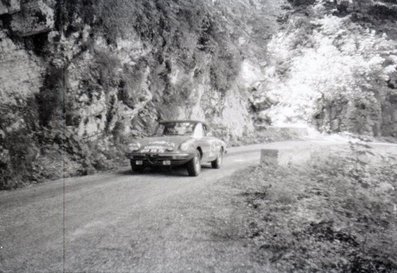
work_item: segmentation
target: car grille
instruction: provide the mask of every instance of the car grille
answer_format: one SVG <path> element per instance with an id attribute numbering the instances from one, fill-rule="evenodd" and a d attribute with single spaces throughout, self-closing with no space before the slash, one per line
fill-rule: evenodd
<path id="1" fill-rule="evenodd" d="M 145 164 L 147 163 L 151 165 L 162 165 L 162 162 L 165 160 L 169 160 L 177 164 L 179 162 L 183 162 L 186 160 L 183 158 L 176 158 L 173 156 L 167 155 L 167 156 L 159 154 L 143 154 L 141 155 L 135 155 L 133 156 L 133 160 L 139 161 L 143 161 Z"/>

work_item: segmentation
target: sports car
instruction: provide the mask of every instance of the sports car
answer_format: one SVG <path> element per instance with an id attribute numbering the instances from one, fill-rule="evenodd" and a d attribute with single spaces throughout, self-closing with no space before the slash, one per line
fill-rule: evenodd
<path id="1" fill-rule="evenodd" d="M 201 171 L 201 165 L 206 162 L 211 163 L 212 168 L 218 169 L 222 166 L 223 157 L 226 152 L 226 145 L 224 141 L 212 136 L 206 123 L 200 121 L 190 120 L 171 120 L 169 121 L 161 121 L 158 126 L 153 136 L 134 141 L 129 144 L 126 156 L 130 160 L 132 171 L 137 172 L 143 171 L 146 167 L 163 166 L 185 166 L 190 176 L 198 176 Z"/>

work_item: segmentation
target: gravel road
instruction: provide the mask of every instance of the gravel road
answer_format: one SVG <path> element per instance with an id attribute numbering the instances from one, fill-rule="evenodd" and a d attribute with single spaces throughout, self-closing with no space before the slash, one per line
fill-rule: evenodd
<path id="1" fill-rule="evenodd" d="M 183 169 L 170 172 L 158 171 L 149 171 L 142 174 L 132 174 L 127 168 L 114 174 L 99 174 L 90 176 L 54 181 L 10 192 L 0 192 L 0 272 L 170 272 L 245 272 L 250 269 L 245 263 L 248 258 L 240 242 L 217 238 L 216 233 L 220 222 L 226 224 L 234 210 L 224 204 L 228 201 L 226 196 L 215 189 L 216 181 L 257 162 L 259 158 L 258 150 L 235 148 L 226 156 L 224 164 L 219 171 L 204 166 L 200 177 L 188 177 Z"/>

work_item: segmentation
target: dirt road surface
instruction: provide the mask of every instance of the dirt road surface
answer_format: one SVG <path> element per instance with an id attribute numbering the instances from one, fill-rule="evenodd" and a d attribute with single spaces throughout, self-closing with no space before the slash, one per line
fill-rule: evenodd
<path id="1" fill-rule="evenodd" d="M 298 141 L 232 148 L 226 157 L 223 167 L 218 171 L 205 166 L 200 177 L 188 177 L 183 169 L 170 172 L 150 171 L 140 174 L 133 174 L 126 168 L 116 173 L 95 175 L 49 182 L 15 191 L 0 193 L 0 272 L 186 272 L 264 272 L 249 260 L 249 251 L 243 239 L 240 240 L 238 226 L 243 212 L 230 199 L 234 190 L 222 186 L 222 182 L 235 172 L 259 162 L 259 150 L 264 147 L 279 148 L 292 147 L 302 144 Z"/>

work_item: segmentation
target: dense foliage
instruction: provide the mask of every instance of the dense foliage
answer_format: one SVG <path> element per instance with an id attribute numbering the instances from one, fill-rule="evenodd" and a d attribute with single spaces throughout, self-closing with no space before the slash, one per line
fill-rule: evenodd
<path id="1" fill-rule="evenodd" d="M 390 122 L 390 117 L 395 114 L 389 108 L 390 97 L 395 96 L 397 92 L 392 82 L 397 71 L 397 44 L 391 33 L 379 30 L 379 25 L 391 25 L 395 22 L 386 16 L 382 22 L 376 21 L 380 14 L 369 23 L 368 12 L 364 8 L 364 4 L 356 5 L 350 10 L 341 6 L 333 6 L 325 1 L 319 1 L 313 5 L 305 6 L 302 12 L 291 14 L 285 29 L 273 37 L 268 47 L 269 55 L 269 60 L 266 71 L 266 78 L 260 91 L 261 95 L 266 94 L 267 99 L 273 102 L 273 107 L 264 112 L 274 124 L 290 124 L 294 123 L 309 124 L 314 124 L 323 131 L 334 132 L 348 131 L 363 134 L 377 135 L 388 134 L 396 134 L 394 121 Z M 357 19 L 360 14 L 362 19 Z"/>

